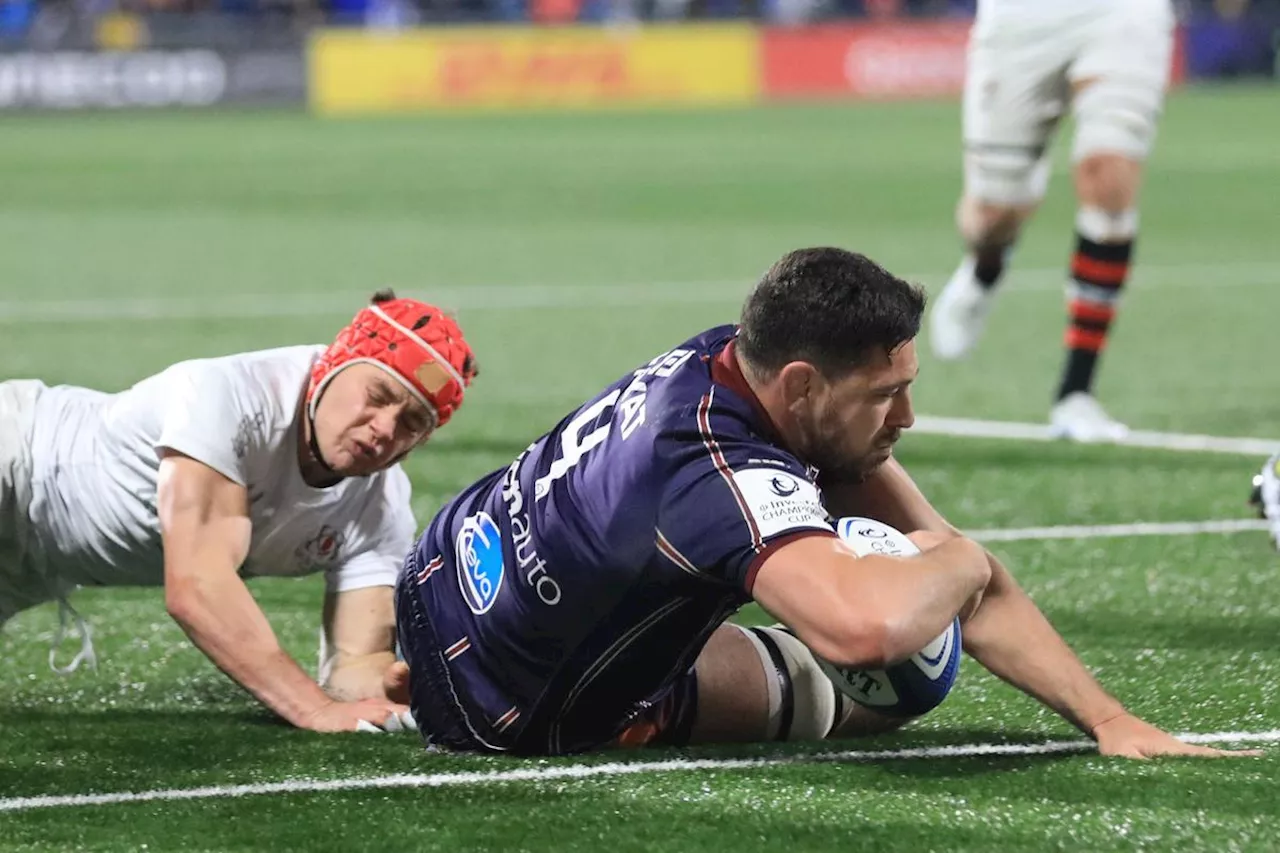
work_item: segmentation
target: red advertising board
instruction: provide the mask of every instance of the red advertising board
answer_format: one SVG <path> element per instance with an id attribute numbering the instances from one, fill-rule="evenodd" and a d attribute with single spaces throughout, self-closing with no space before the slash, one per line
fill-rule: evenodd
<path id="1" fill-rule="evenodd" d="M 970 23 L 967 19 L 805 27 L 790 29 L 772 28 L 762 31 L 762 55 L 764 94 L 771 99 L 834 97 L 898 99 L 902 98 L 958 95 L 963 89 L 966 50 Z M 1171 81 L 1176 84 L 1185 78 L 1184 34 L 1180 31 L 1176 34 Z"/>
<path id="2" fill-rule="evenodd" d="M 776 98 L 798 97 L 851 96 L 870 98 L 896 98 L 955 94 L 962 91 L 969 21 L 895 23 L 766 30 L 763 37 L 763 68 L 766 94 Z"/>

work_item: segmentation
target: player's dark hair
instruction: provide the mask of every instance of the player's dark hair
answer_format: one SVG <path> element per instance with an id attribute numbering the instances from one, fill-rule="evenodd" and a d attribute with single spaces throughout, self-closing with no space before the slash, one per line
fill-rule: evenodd
<path id="1" fill-rule="evenodd" d="M 397 298 L 393 289 L 389 288 L 385 288 L 377 291 L 371 296 L 370 304 L 378 304 L 393 301 Z"/>
<path id="2" fill-rule="evenodd" d="M 878 353 L 891 353 L 918 334 L 925 303 L 924 290 L 897 277 L 863 255 L 836 248 L 819 247 L 795 250 L 777 261 L 758 282 L 744 304 L 737 347 L 749 365 L 769 377 L 793 360 L 809 362 L 830 378 L 839 378 L 870 362 Z"/>

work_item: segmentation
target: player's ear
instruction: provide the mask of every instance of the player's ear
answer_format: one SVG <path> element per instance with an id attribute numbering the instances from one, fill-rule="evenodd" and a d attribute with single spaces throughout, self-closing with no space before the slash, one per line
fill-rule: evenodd
<path id="1" fill-rule="evenodd" d="M 822 378 L 813 364 L 802 361 L 795 361 L 787 364 L 779 372 L 777 379 L 784 403 L 789 409 L 799 403 L 807 403 L 820 391 Z"/>

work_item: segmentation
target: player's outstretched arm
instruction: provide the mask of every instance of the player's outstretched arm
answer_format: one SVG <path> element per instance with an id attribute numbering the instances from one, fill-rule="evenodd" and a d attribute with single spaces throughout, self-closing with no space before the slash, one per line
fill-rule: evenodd
<path id="1" fill-rule="evenodd" d="M 1101 686 L 996 557 L 987 552 L 991 578 L 974 613 L 966 622 L 963 634 L 965 650 L 989 671 L 1051 708 L 1081 730 L 1097 740 L 1101 754 L 1140 758 L 1162 755 L 1250 755 L 1254 752 L 1228 752 L 1187 744 L 1132 715 Z M 905 531 L 929 530 L 946 535 L 960 535 L 925 498 L 902 467 L 891 459 L 867 483 L 827 490 L 829 504 L 835 513 L 871 515 Z"/>
<path id="2" fill-rule="evenodd" d="M 361 719 L 380 724 L 403 709 L 381 698 L 346 704 L 332 700 L 280 646 L 267 620 L 237 572 L 247 555 L 251 536 L 247 490 L 201 462 L 174 452 L 166 452 L 160 466 L 157 501 L 164 548 L 165 592 L 167 610 L 194 642 L 217 666 L 269 708 L 295 726 L 318 731 L 352 731 Z"/>
<path id="3" fill-rule="evenodd" d="M 943 632 L 970 599 L 986 585 L 990 571 L 983 549 L 968 539 L 954 538 L 925 553 L 911 557 L 871 556 L 859 557 L 836 537 L 806 536 L 779 546 L 759 567 L 751 594 L 760 605 L 792 629 L 813 652 L 838 666 L 876 668 L 905 659 Z"/>
<path id="4" fill-rule="evenodd" d="M 994 555 L 989 555 L 993 578 L 975 615 L 966 624 L 964 635 L 965 650 L 991 672 L 1050 707 L 1081 730 L 1097 740 L 1100 753 L 1133 758 L 1148 758 L 1163 755 L 1217 756 L 1222 755 L 1254 755 L 1258 752 L 1232 752 L 1184 743 L 1127 712 L 1119 701 L 1106 692 Z"/>

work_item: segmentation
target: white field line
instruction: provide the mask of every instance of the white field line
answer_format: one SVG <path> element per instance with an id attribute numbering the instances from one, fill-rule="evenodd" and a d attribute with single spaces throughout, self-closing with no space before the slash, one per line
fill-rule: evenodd
<path id="1" fill-rule="evenodd" d="M 282 294 L 227 294 L 203 297 L 105 298 L 0 301 L 0 325 L 115 320 L 156 321 L 192 319 L 239 319 L 352 315 L 369 293 L 353 291 L 344 293 Z M 397 288 L 404 295 L 420 296 L 453 311 L 512 311 L 544 308 L 668 306 L 735 303 L 745 297 L 751 283 L 747 278 L 730 281 L 645 282 L 574 285 L 476 285 L 463 287 Z M 1280 267 L 1280 262 L 1225 262 L 1218 264 L 1138 265 L 1132 286 L 1140 289 L 1245 287 L 1271 283 Z M 1060 291 L 1065 283 L 1065 267 L 1011 270 L 1008 293 Z M 948 271 L 905 275 L 909 280 L 941 282 L 950 272 Z"/>
<path id="2" fill-rule="evenodd" d="M 453 772 L 323 780 L 304 779 L 267 783 L 109 793 L 24 797 L 0 799 L 0 812 L 62 807 L 223 798 L 280 794 L 398 788 L 429 788 L 521 782 L 539 782 L 687 771 L 755 769 L 802 764 L 885 761 L 1000 756 L 1026 756 L 1093 751 L 1092 741 L 1074 740 L 1024 744 L 1003 744 L 985 743 L 875 751 L 848 751 L 770 758 L 680 760 L 583 764 L 478 772 Z M 1280 730 L 1257 732 L 1226 732 L 1182 734 L 1178 737 L 1191 743 L 1268 744 L 1280 741 Z"/>
<path id="3" fill-rule="evenodd" d="M 1215 436 L 1144 431 L 1133 431 L 1124 439 L 1116 443 L 1123 446 L 1193 452 L 1211 452 L 1260 456 L 1268 456 L 1280 450 L 1280 438 L 1219 437 Z M 911 429 L 912 433 L 965 437 L 1047 442 L 1057 440 L 1051 433 L 1048 425 L 1042 424 L 983 420 L 963 418 L 919 416 Z"/>
<path id="4" fill-rule="evenodd" d="M 966 535 L 980 542 L 1038 541 L 1061 539 L 1083 539 L 1151 536 L 1172 536 L 1206 534 L 1228 534 L 1253 531 L 1267 531 L 1270 523 L 1262 519 L 1243 519 L 1194 522 L 1153 523 L 1147 522 L 1107 525 L 1056 526 L 1015 529 L 966 530 Z"/>

